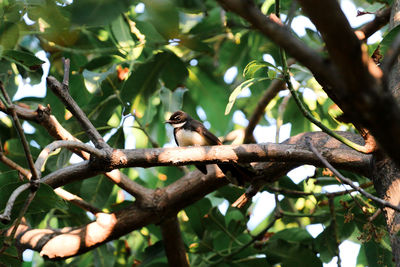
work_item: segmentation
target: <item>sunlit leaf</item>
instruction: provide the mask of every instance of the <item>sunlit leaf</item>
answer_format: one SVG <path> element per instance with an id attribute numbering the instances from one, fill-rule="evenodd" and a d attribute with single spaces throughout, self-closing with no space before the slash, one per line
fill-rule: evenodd
<path id="1" fill-rule="evenodd" d="M 261 69 L 264 68 L 272 68 L 278 71 L 279 72 L 281 72 L 281 70 L 272 64 L 264 61 L 258 61 L 254 60 L 249 63 L 248 64 L 245 68 L 243 72 L 243 76 L 248 79 L 250 78 L 254 78 L 256 72 Z"/>
<path id="2" fill-rule="evenodd" d="M 126 53 L 133 50 L 135 42 L 132 38 L 129 27 L 127 23 L 124 19 L 123 16 L 119 16 L 118 18 L 111 23 L 111 29 L 114 36 L 118 44 L 122 51 L 126 51 L 124 52 Z"/>
<path id="3" fill-rule="evenodd" d="M 243 82 L 238 86 L 234 89 L 229 98 L 229 101 L 226 107 L 225 111 L 225 115 L 229 114 L 236 100 L 236 99 L 242 91 L 242 90 L 251 86 L 255 83 L 268 79 L 270 78 L 252 78 Z"/>

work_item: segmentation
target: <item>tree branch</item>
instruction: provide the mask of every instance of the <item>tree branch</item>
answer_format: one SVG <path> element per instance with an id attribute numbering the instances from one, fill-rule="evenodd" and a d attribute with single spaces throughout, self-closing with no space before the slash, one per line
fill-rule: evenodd
<path id="1" fill-rule="evenodd" d="M 13 191 L 7 202 L 6 206 L 2 214 L 0 214 L 0 220 L 4 223 L 6 224 L 7 223 L 11 220 L 11 217 L 10 217 L 12 209 L 17 198 L 20 194 L 31 187 L 31 185 L 30 183 L 26 183 L 26 184 L 21 185 Z M 30 203 L 29 201 L 29 203 L 28 206 Z"/>
<path id="2" fill-rule="evenodd" d="M 95 148 L 89 145 L 76 141 L 67 141 L 61 140 L 63 141 L 55 141 L 48 145 L 42 150 L 37 159 L 35 163 L 35 168 L 38 170 L 39 174 L 46 160 L 52 152 L 58 149 L 63 147 L 68 148 L 72 150 L 78 149 L 89 153 L 92 155 L 101 159 L 105 158 L 105 153 L 101 150 Z"/>
<path id="3" fill-rule="evenodd" d="M 369 129 L 380 145 L 397 163 L 400 163 L 400 154 L 397 149 L 400 147 L 400 141 L 398 137 L 400 134 L 400 109 L 392 95 L 382 87 L 381 81 L 383 74 L 381 70 L 367 54 L 367 48 L 365 44 L 362 45 L 350 26 L 340 7 L 338 2 L 334 0 L 321 1 L 299 0 L 300 5 L 321 33 L 331 58 L 339 70 L 341 78 L 344 82 L 346 86 L 334 88 L 335 93 L 341 100 L 341 107 L 346 114 L 351 118 L 353 122 L 361 124 L 365 128 Z M 348 101 L 356 95 L 357 95 L 357 101 Z M 342 30 L 337 31 L 338 27 Z"/>
<path id="4" fill-rule="evenodd" d="M 357 30 L 356 29 L 355 33 L 360 40 L 365 41 L 372 35 L 384 26 L 389 23 L 391 11 L 391 7 L 389 7 L 384 9 L 377 12 L 375 16 L 374 20 L 371 21 L 367 23 Z"/>
<path id="5" fill-rule="evenodd" d="M 109 147 L 95 127 L 92 124 L 85 114 L 70 95 L 68 85 L 60 83 L 56 78 L 50 76 L 46 78 L 48 86 L 58 98 L 59 98 L 78 121 L 83 129 L 86 133 L 91 141 L 94 143 L 97 148 L 107 148 Z"/>
<path id="6" fill-rule="evenodd" d="M 265 111 L 265 109 L 270 102 L 279 92 L 285 88 L 285 81 L 281 79 L 275 79 L 277 80 L 273 80 L 269 87 L 266 90 L 257 104 L 257 105 L 252 115 L 249 120 L 249 122 L 245 130 L 245 134 L 243 142 L 244 144 L 250 143 L 254 140 L 253 133 L 253 132 L 255 128 L 259 122 Z"/>
<path id="7" fill-rule="evenodd" d="M 61 188 L 57 188 L 53 190 L 56 194 L 65 200 L 70 202 L 75 205 L 87 211 L 93 213 L 91 214 L 95 215 L 102 212 L 100 209 L 83 200 L 83 199 L 78 196 L 71 193 Z"/>
<path id="8" fill-rule="evenodd" d="M 41 105 L 39 105 L 36 111 L 31 110 L 23 107 L 15 106 L 16 111 L 19 117 L 39 124 L 44 127 L 53 138 L 60 140 L 81 141 L 76 138 L 63 127 L 53 115 L 51 115 L 51 111 L 49 106 L 45 107 Z M 137 200 L 142 200 L 151 190 L 144 187 L 128 178 L 127 176 L 118 170 L 114 170 L 103 174 L 114 183 L 132 195 L 136 197 Z M 80 150 L 73 149 L 71 150 L 82 158 L 88 160 L 90 156 L 90 154 Z M 9 113 L 5 107 L 0 100 L 0 110 L 6 113 Z"/>
<path id="9" fill-rule="evenodd" d="M 161 224 L 161 231 L 166 254 L 168 259 L 169 266 L 184 267 L 189 266 L 184 241 L 183 241 L 180 229 L 179 224 L 178 218 L 174 215 L 165 219 Z"/>
<path id="10" fill-rule="evenodd" d="M 316 52 L 308 47 L 301 41 L 291 33 L 289 29 L 276 21 L 264 15 L 259 8 L 256 7 L 253 1 L 243 0 L 218 0 L 219 4 L 225 9 L 233 12 L 244 18 L 246 20 L 255 28 L 274 42 L 283 48 L 292 57 L 311 70 L 311 71 L 323 86 L 327 85 L 343 87 L 337 71 L 331 63 L 322 57 Z"/>
<path id="11" fill-rule="evenodd" d="M 33 159 L 30 150 L 29 145 L 26 138 L 21 124 L 19 120 L 16 112 L 14 108 L 14 106 L 5 89 L 2 82 L 0 80 L 0 89 L 4 97 L 6 102 L 3 104 L 7 106 L 10 113 L 14 123 L 14 127 L 15 127 L 19 135 L 21 142 L 23 146 L 25 155 L 28 162 L 28 165 L 31 171 L 32 175 L 32 181 L 36 182 L 39 178 L 38 174 L 35 168 Z"/>
<path id="12" fill-rule="evenodd" d="M 313 153 L 320 159 L 323 164 L 333 172 L 335 176 L 339 178 L 341 182 L 347 184 L 351 187 L 359 192 L 366 197 L 369 198 L 374 201 L 382 207 L 389 207 L 399 212 L 400 212 L 400 206 L 397 206 L 392 204 L 369 193 L 360 187 L 355 185 L 351 180 L 345 177 L 334 168 L 318 151 L 312 144 L 311 142 L 308 142 L 308 144 Z"/>
<path id="13" fill-rule="evenodd" d="M 383 73 L 367 55 L 365 46 L 361 47 L 360 42 L 349 25 L 336 0 L 322 1 L 300 0 L 300 4 L 321 33 L 325 41 L 332 60 L 336 66 L 321 57 L 291 35 L 287 29 L 268 18 L 256 7 L 252 1 L 240 0 L 218 0 L 221 6 L 236 13 L 245 19 L 270 39 L 282 47 L 293 57 L 312 71 L 314 75 L 330 96 L 352 120 L 356 124 L 360 124 L 369 129 L 380 145 L 396 162 L 400 164 L 400 155 L 398 151 L 400 140 L 396 137 L 400 136 L 400 109 L 389 92 L 382 93 L 380 82 Z M 357 102 L 349 101 L 355 95 L 359 96 Z M 341 31 L 336 30 L 340 27 Z"/>
<path id="14" fill-rule="evenodd" d="M 191 172 L 167 187 L 152 191 L 146 198 L 145 203 L 135 203 L 123 210 L 110 214 L 105 214 L 103 218 L 98 216 L 97 220 L 87 225 L 72 229 L 68 228 L 56 230 L 42 229 L 30 229 L 26 226 L 20 226 L 17 233 L 19 245 L 39 251 L 42 256 L 47 256 L 51 258 L 64 258 L 83 253 L 111 240 L 119 237 L 150 223 L 159 223 L 166 217 L 170 216 L 228 183 L 227 179 L 220 179 L 225 176 L 218 168 L 209 166 L 209 174 L 205 175 L 198 171 Z M 309 133 L 296 136 L 288 140 L 286 144 L 295 143 L 305 145 L 304 140 L 306 136 L 314 136 L 312 142 L 320 148 L 324 147 L 328 148 L 324 155 L 338 160 L 333 162 L 343 167 L 352 165 L 344 162 L 352 158 L 356 160 L 352 164 L 357 166 L 353 171 L 360 168 L 364 169 L 363 173 L 368 173 L 370 156 L 364 155 L 349 149 L 342 144 L 323 133 Z M 73 180 L 77 180 L 96 175 L 100 172 L 96 163 L 86 161 L 55 171 L 40 180 L 53 187 L 57 187 Z M 274 182 L 291 169 L 301 164 L 293 162 L 269 162 L 254 164 L 254 167 L 260 179 L 266 182 Z M 282 158 L 275 158 L 283 161 L 285 157 L 289 157 L 296 152 L 291 152 Z M 174 157 L 181 152 L 181 148 L 175 148 Z M 161 152 L 163 149 L 152 149 L 153 152 Z M 340 159 L 336 158 L 336 153 L 341 154 Z M 349 152 L 347 159 L 342 156 Z M 38 240 L 46 241 L 38 245 Z M 356 135 L 347 133 L 347 137 Z M 154 160 L 151 164 L 156 165 Z"/>
<path id="15" fill-rule="evenodd" d="M 61 188 L 57 188 L 54 190 L 56 194 L 65 200 L 70 202 L 83 209 L 94 214 L 94 215 L 100 212 L 101 212 L 101 210 L 93 206 L 89 203 L 85 201 L 81 198 Z M 31 179 L 31 173 L 27 170 L 2 154 L 0 147 L 0 161 L 1 161 L 11 168 L 16 170 L 19 172 L 29 180 Z"/>

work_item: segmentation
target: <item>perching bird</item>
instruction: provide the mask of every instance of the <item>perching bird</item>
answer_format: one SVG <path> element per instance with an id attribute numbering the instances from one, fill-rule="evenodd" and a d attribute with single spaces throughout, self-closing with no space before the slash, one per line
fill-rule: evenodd
<path id="1" fill-rule="evenodd" d="M 182 111 L 175 111 L 166 122 L 173 126 L 174 130 L 174 137 L 175 141 L 178 146 L 203 146 L 222 145 L 222 142 L 213 134 L 208 130 L 205 127 L 202 123 L 194 119 L 189 115 Z M 244 181 L 248 176 L 245 169 L 237 164 L 231 163 L 221 163 L 217 164 L 222 171 L 227 177 L 229 179 L 236 178 L 238 185 L 243 185 Z M 203 174 L 207 174 L 207 169 L 205 165 L 195 165 Z"/>

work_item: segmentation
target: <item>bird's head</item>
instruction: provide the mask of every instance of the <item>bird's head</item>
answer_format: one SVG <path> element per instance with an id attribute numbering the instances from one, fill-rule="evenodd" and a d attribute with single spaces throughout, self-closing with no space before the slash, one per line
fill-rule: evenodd
<path id="1" fill-rule="evenodd" d="M 169 120 L 165 121 L 165 123 L 167 123 L 171 124 L 174 128 L 178 128 L 183 126 L 187 121 L 191 119 L 191 117 L 186 113 L 182 111 L 176 111 L 170 116 Z"/>

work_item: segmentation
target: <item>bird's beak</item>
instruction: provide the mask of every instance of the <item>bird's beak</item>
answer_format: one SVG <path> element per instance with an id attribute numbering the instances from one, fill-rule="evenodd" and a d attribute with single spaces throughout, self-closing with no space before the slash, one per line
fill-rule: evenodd
<path id="1" fill-rule="evenodd" d="M 170 125 L 171 121 L 169 120 L 168 120 L 163 123 L 169 123 Z"/>

